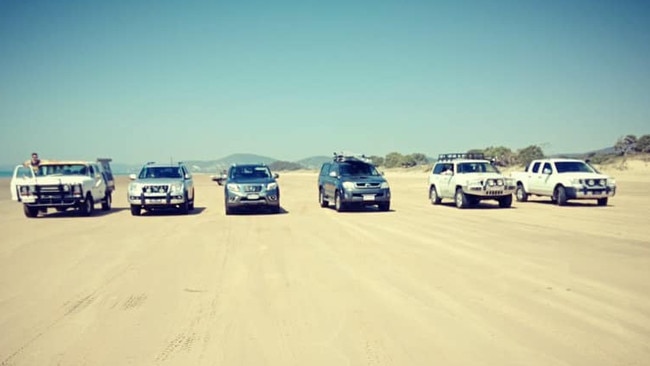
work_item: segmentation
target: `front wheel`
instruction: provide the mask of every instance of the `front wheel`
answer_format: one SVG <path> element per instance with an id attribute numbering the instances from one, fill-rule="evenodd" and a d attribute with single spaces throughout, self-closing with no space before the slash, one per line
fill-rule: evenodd
<path id="1" fill-rule="evenodd" d="M 517 201 L 520 202 L 526 202 L 528 199 L 528 195 L 524 188 L 523 184 L 519 183 L 516 188 L 515 195 Z"/>
<path id="2" fill-rule="evenodd" d="M 382 202 L 378 204 L 378 209 L 385 212 L 390 210 L 390 202 Z"/>
<path id="3" fill-rule="evenodd" d="M 319 201 L 320 207 L 324 208 L 329 206 L 329 202 L 325 199 L 324 193 L 322 188 L 320 189 L 319 190 Z"/>
<path id="4" fill-rule="evenodd" d="M 335 195 L 335 208 L 337 212 L 341 212 L 345 211 L 345 205 L 342 201 L 342 196 L 341 192 L 337 192 Z"/>
<path id="5" fill-rule="evenodd" d="M 457 208 L 466 208 L 469 206 L 469 202 L 466 195 L 463 191 L 462 188 L 457 188 L 455 195 L 455 203 Z"/>
<path id="6" fill-rule="evenodd" d="M 107 193 L 104 200 L 102 202 L 102 210 L 104 211 L 108 211 L 111 209 L 112 203 L 112 197 L 110 193 Z"/>
<path id="7" fill-rule="evenodd" d="M 501 197 L 498 201 L 499 203 L 499 207 L 503 208 L 507 208 L 511 207 L 512 203 L 512 195 L 508 195 L 508 196 Z"/>
<path id="8" fill-rule="evenodd" d="M 432 204 L 436 205 L 441 203 L 441 199 L 437 193 L 437 190 L 435 186 L 431 186 L 430 188 L 429 195 L 430 200 Z"/>
<path id="9" fill-rule="evenodd" d="M 92 213 L 94 209 L 94 203 L 92 198 L 90 194 L 88 194 L 84 202 L 80 204 L 79 210 L 81 215 L 84 216 L 90 216 Z"/>
<path id="10" fill-rule="evenodd" d="M 597 200 L 597 205 L 600 206 L 607 206 L 608 202 L 608 198 L 606 196 L 605 198 L 601 198 Z"/>
<path id="11" fill-rule="evenodd" d="M 137 205 L 131 205 L 130 208 L 131 214 L 134 216 L 139 216 L 141 212 L 141 206 Z"/>
<path id="12" fill-rule="evenodd" d="M 25 217 L 34 218 L 38 216 L 39 210 L 37 207 L 31 207 L 27 205 L 23 205 Z"/>
<path id="13" fill-rule="evenodd" d="M 558 186 L 555 191 L 555 195 L 554 196 L 556 200 L 556 202 L 558 206 L 565 206 L 567 202 L 567 200 L 566 189 L 562 186 Z"/>

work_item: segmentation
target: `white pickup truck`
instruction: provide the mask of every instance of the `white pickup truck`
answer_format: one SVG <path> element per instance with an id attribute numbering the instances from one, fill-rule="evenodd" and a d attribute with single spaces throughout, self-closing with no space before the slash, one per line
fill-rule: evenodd
<path id="1" fill-rule="evenodd" d="M 60 212 L 69 209 L 77 209 L 82 216 L 88 216 L 92 214 L 95 204 L 101 203 L 102 209 L 106 211 L 111 210 L 112 198 L 112 193 L 116 187 L 109 163 L 112 159 L 97 159 L 97 162 L 75 161 L 41 161 L 38 167 L 25 166 L 21 165 L 16 166 L 10 185 L 12 199 L 23 204 L 24 214 L 29 218 L 37 217 L 39 213 L 47 213 L 48 208 L 53 208 Z"/>
<path id="2" fill-rule="evenodd" d="M 530 195 L 549 197 L 560 206 L 566 205 L 568 200 L 583 199 L 591 199 L 596 200 L 599 206 L 607 206 L 608 198 L 614 196 L 616 192 L 616 183 L 612 178 L 599 172 L 585 161 L 576 159 L 544 159 L 534 160 L 526 166 L 525 171 L 511 173 L 511 177 L 516 181 L 515 199 L 520 202 L 525 202 Z"/>

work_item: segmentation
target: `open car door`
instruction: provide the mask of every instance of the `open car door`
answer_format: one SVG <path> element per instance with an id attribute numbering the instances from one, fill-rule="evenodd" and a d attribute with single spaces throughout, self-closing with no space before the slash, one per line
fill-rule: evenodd
<path id="1" fill-rule="evenodd" d="M 14 172 L 10 184 L 11 196 L 12 200 L 16 201 L 20 201 L 20 196 L 18 193 L 18 186 L 23 184 L 29 180 L 30 181 L 35 178 L 34 173 L 31 167 L 27 167 L 23 165 L 17 165 L 14 170 Z"/>

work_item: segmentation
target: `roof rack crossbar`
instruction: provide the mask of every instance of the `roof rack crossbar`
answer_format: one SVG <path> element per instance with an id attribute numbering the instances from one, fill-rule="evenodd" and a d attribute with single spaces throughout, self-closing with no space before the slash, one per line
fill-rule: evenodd
<path id="1" fill-rule="evenodd" d="M 485 159 L 485 155 L 482 153 L 447 153 L 445 154 L 439 154 L 438 159 L 438 161 L 450 160 L 461 159 Z"/>

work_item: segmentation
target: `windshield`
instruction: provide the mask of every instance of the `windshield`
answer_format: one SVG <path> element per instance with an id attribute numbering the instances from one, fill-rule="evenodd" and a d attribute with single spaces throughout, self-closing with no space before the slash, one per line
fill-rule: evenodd
<path id="1" fill-rule="evenodd" d="M 341 176 L 378 176 L 380 175 L 374 166 L 369 164 L 361 163 L 342 163 L 340 165 L 339 172 Z"/>
<path id="2" fill-rule="evenodd" d="M 230 174 L 230 179 L 266 179 L 271 178 L 271 174 L 269 169 L 265 166 L 238 166 L 232 168 Z"/>
<path id="3" fill-rule="evenodd" d="M 498 169 L 493 165 L 488 162 L 473 162 L 469 163 L 462 163 L 458 164 L 458 173 L 500 173 Z"/>
<path id="4" fill-rule="evenodd" d="M 37 170 L 36 175 L 41 176 L 64 175 L 87 175 L 88 169 L 86 165 L 82 164 L 57 164 L 53 165 L 50 164 L 46 165 L 40 165 Z"/>
<path id="5" fill-rule="evenodd" d="M 565 162 L 555 162 L 556 169 L 558 173 L 573 172 L 583 172 L 592 173 L 595 171 L 590 166 L 583 162 L 577 161 L 567 161 Z"/>
<path id="6" fill-rule="evenodd" d="M 179 167 L 146 167 L 142 169 L 139 175 L 139 179 L 160 178 L 182 178 L 183 176 Z"/>

